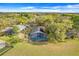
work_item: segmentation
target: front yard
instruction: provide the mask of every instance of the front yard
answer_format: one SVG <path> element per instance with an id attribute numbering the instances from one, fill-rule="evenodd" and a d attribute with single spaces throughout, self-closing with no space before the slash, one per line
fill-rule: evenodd
<path id="1" fill-rule="evenodd" d="M 26 42 L 26 41 L 19 43 L 18 43 L 13 47 L 15 48 L 13 48 L 4 54 L 3 56 L 73 56 L 71 55 L 75 56 L 79 56 L 79 40 L 69 40 L 66 42 L 57 43 L 55 44 L 56 43 L 51 43 L 40 45 L 34 45 Z"/>

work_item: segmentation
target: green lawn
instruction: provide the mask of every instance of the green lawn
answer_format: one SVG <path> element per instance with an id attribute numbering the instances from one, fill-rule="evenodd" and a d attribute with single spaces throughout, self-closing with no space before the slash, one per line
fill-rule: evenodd
<path id="1" fill-rule="evenodd" d="M 59 43 L 53 44 L 55 43 L 50 43 L 43 45 L 34 45 L 26 42 L 22 42 L 15 45 L 15 47 L 10 50 L 3 55 L 4 56 L 79 56 L 79 40 L 70 40 L 66 42 Z"/>

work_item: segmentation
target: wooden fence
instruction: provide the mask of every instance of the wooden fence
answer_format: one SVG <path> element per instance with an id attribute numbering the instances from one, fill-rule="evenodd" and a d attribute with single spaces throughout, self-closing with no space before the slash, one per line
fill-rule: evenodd
<path id="1" fill-rule="evenodd" d="M 2 55 L 12 48 L 14 47 L 10 46 L 7 46 L 9 47 L 5 47 L 1 49 L 0 50 L 0 57 Z"/>

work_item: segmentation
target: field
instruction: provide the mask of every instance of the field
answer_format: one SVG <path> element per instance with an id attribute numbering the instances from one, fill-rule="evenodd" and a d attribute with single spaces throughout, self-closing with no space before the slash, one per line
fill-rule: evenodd
<path id="1" fill-rule="evenodd" d="M 40 45 L 35 45 L 25 42 L 26 41 L 19 43 L 17 43 L 14 48 L 13 48 L 4 54 L 3 56 L 79 56 L 79 40 L 69 40 L 66 42 L 55 43 L 51 43 Z"/>

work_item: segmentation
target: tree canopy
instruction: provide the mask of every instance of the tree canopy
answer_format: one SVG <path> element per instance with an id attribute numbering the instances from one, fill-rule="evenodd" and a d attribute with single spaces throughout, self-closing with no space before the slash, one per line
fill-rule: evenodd
<path id="1" fill-rule="evenodd" d="M 70 30 L 71 30 L 75 29 L 77 33 L 79 30 L 79 14 L 71 14 L 73 13 L 68 14 L 54 13 L 1 13 L 0 16 L 0 30 L 4 29 L 5 27 L 9 27 L 10 26 L 11 27 L 15 25 L 19 25 L 20 24 L 25 25 L 29 24 L 27 25 L 33 25 L 30 27 L 32 30 L 32 27 L 37 26 L 44 26 L 45 27 L 45 31 L 48 35 L 49 40 L 52 40 L 63 41 L 67 38 L 67 34 L 66 33 Z M 74 30 L 73 32 L 75 32 Z"/>

